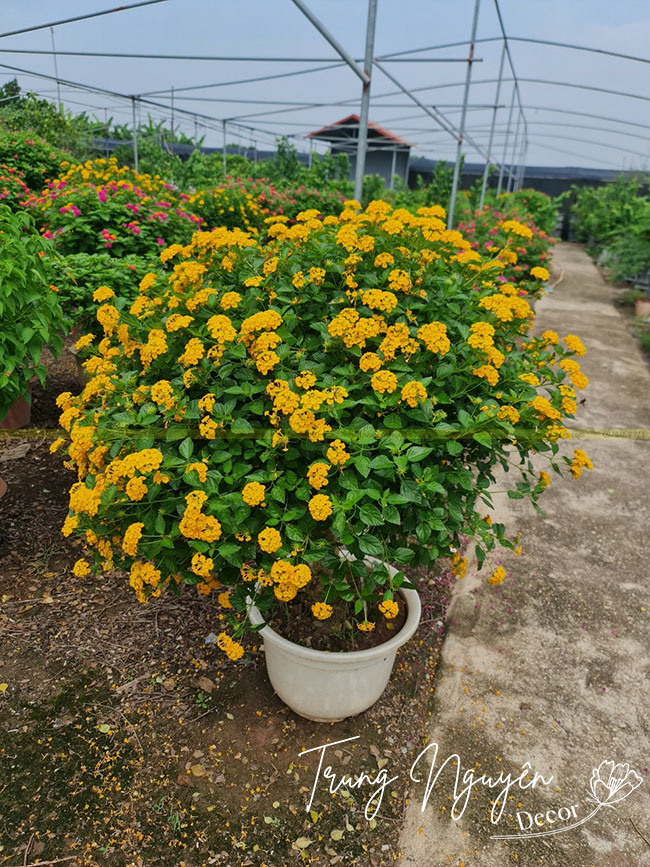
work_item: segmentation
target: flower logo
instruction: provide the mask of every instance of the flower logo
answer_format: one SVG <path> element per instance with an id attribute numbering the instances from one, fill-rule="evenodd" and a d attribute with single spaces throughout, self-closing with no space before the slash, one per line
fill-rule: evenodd
<path id="1" fill-rule="evenodd" d="M 598 768 L 593 770 L 589 788 L 594 798 L 588 799 L 601 806 L 611 806 L 627 797 L 642 783 L 642 779 L 635 771 L 630 769 L 629 764 L 616 764 L 612 761 L 603 761 Z"/>

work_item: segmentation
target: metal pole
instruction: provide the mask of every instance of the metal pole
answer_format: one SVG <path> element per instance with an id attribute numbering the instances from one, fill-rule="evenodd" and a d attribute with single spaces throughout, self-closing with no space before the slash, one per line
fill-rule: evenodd
<path id="1" fill-rule="evenodd" d="M 488 179 L 491 166 L 491 156 L 499 101 L 506 51 L 506 46 L 504 40 L 501 57 L 495 99 L 488 145 L 488 156 L 484 171 L 479 205 L 479 209 L 482 209 L 484 205 Z"/>
<path id="2" fill-rule="evenodd" d="M 291 0 L 297 7 L 308 19 L 335 50 L 357 75 L 363 81 L 364 85 L 370 83 L 370 73 L 368 65 L 368 57 L 365 58 L 365 70 L 361 70 L 355 61 L 313 13 L 309 9 L 302 0 Z M 376 9 L 376 0 L 371 0 L 374 4 Z M 374 27 L 373 29 L 373 44 L 374 42 Z"/>
<path id="3" fill-rule="evenodd" d="M 519 170 L 516 182 L 515 189 L 516 191 L 520 190 L 523 186 L 525 175 L 525 167 L 528 144 L 528 139 L 524 136 L 522 143 L 522 147 L 520 157 L 520 161 Z"/>
<path id="4" fill-rule="evenodd" d="M 469 51 L 467 63 L 467 68 L 459 130 L 457 148 L 447 222 L 448 229 L 453 229 L 454 211 L 459 182 L 465 124 L 470 87 L 476 35 L 477 29 L 480 0 L 475 0 Z"/>
<path id="5" fill-rule="evenodd" d="M 139 172 L 138 143 L 138 134 L 136 118 L 136 96 L 131 96 L 132 104 L 133 130 L 133 143 L 134 165 L 135 171 Z"/>
<path id="6" fill-rule="evenodd" d="M 106 108 L 104 109 L 105 115 L 105 156 L 108 161 L 110 155 L 109 152 L 108 135 L 109 131 L 108 116 L 108 112 Z"/>
<path id="7" fill-rule="evenodd" d="M 57 99 L 59 106 L 59 111 L 62 111 L 62 106 L 60 88 L 60 84 L 58 72 L 57 54 L 56 52 L 54 36 L 54 28 L 50 26 L 52 47 L 53 51 L 54 67 L 56 81 L 57 95 Z"/>
<path id="8" fill-rule="evenodd" d="M 513 84 L 512 93 L 507 123 L 500 169 L 497 190 L 497 197 L 500 196 L 503 182 L 505 163 L 507 155 L 507 149 L 514 106 L 515 96 L 515 88 Z"/>
<path id="9" fill-rule="evenodd" d="M 174 112 L 174 88 L 172 85 L 171 90 L 171 150 L 172 156 L 174 153 L 174 119 L 175 121 Z"/>
<path id="10" fill-rule="evenodd" d="M 309 151 L 308 168 L 312 169 L 313 155 L 313 139 L 310 139 L 309 144 Z"/>
<path id="11" fill-rule="evenodd" d="M 507 188 L 508 194 L 512 190 L 515 172 L 514 173 L 515 160 L 517 152 L 517 148 L 520 143 L 519 141 L 521 118 L 521 112 L 519 112 L 517 116 L 517 123 L 513 143 L 510 163 L 509 166 L 509 174 Z"/>
<path id="12" fill-rule="evenodd" d="M 224 180 L 226 176 L 226 125 L 227 123 L 225 119 L 222 122 L 222 131 L 223 135 L 222 144 L 222 163 Z"/>
<path id="13" fill-rule="evenodd" d="M 364 70 L 363 70 L 365 78 L 363 79 L 357 147 L 355 174 L 354 197 L 360 204 L 362 199 L 367 147 L 371 76 L 374 50 L 374 44 L 376 25 L 377 0 L 369 0 L 366 35 Z"/>
<path id="14" fill-rule="evenodd" d="M 396 167 L 397 147 L 393 148 L 392 157 L 391 173 L 390 182 L 390 189 L 393 190 L 394 188 L 394 182 Z"/>

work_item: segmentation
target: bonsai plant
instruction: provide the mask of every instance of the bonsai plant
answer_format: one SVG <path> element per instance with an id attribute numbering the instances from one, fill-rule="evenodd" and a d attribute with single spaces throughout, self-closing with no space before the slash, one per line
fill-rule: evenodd
<path id="1" fill-rule="evenodd" d="M 0 204 L 0 427 L 19 426 L 28 422 L 28 402 L 32 381 L 36 376 L 43 385 L 46 370 L 41 361 L 42 348 L 47 345 L 55 355 L 61 350 L 64 319 L 55 289 L 51 284 L 49 258 L 52 254 L 51 246 L 36 233 L 31 217 L 23 212 L 12 212 L 8 206 Z"/>
<path id="2" fill-rule="evenodd" d="M 84 364 L 91 378 L 80 396 L 60 395 L 61 424 L 71 437 L 66 452 L 78 471 L 63 532 L 81 536 L 88 552 L 73 568 L 79 577 L 95 569 L 124 569 L 139 600 L 187 585 L 214 596 L 228 624 L 217 643 L 233 661 L 245 653 L 241 638 L 249 627 L 273 629 L 304 658 L 346 647 L 353 662 L 369 652 L 382 624 L 393 622 L 409 604 L 403 567 L 408 563 L 429 564 L 459 548 L 462 535 L 474 538 L 480 564 L 496 543 L 513 547 L 504 527 L 486 515 L 496 464 L 508 469 L 519 454 L 519 476 L 512 496 L 539 499 L 549 478 L 533 469 L 529 456 L 533 451 L 545 454 L 553 471 L 590 465 L 584 454 L 558 460 L 558 440 L 568 435 L 561 420 L 576 413 L 575 391 L 588 383 L 573 356 L 585 351 L 577 336 L 525 338 L 535 316 L 528 300 L 513 285 L 494 282 L 506 263 L 496 255 L 484 258 L 456 231 L 446 231 L 441 207 L 421 208 L 416 215 L 375 200 L 360 214 L 357 202 L 348 202 L 340 217 L 317 218 L 317 211 L 302 212 L 292 227 L 280 218 L 270 226 L 267 244 L 238 229 L 198 232 L 188 246 L 173 245 L 160 255 L 167 270 L 147 274 L 132 305 L 103 286 L 96 293 L 101 342 L 86 334 L 77 344 L 93 354 Z M 312 704 L 292 704 L 302 714 L 321 719 L 319 660 L 305 686 Z M 329 623 L 322 649 L 299 645 Z M 527 283 L 528 299 L 541 294 L 541 280 L 532 276 Z M 460 577 L 465 563 L 458 552 L 452 562 Z M 493 584 L 503 579 L 501 567 L 491 575 Z"/>

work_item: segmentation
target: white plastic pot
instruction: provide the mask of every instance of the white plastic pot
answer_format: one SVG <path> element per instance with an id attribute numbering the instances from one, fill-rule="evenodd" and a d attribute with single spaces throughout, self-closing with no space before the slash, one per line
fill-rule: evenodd
<path id="1" fill-rule="evenodd" d="M 401 630 L 390 640 L 376 647 L 359 651 L 330 652 L 311 649 L 294 643 L 282 637 L 269 626 L 265 626 L 258 632 L 263 640 L 268 675 L 275 692 L 293 711 L 308 719 L 319 722 L 332 722 L 356 715 L 368 709 L 379 699 L 388 683 L 398 649 L 412 637 L 420 621 L 421 606 L 418 594 L 415 590 L 399 588 L 407 607 L 407 619 Z M 248 614 L 251 624 L 258 626 L 265 622 L 258 608 L 251 604 Z"/>

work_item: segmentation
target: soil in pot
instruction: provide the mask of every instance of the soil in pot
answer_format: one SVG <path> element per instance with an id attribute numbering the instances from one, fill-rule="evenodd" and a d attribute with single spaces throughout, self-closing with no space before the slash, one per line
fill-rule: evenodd
<path id="1" fill-rule="evenodd" d="M 354 616 L 353 607 L 338 600 L 332 606 L 334 610 L 332 616 L 324 621 L 316 619 L 311 612 L 311 604 L 323 601 L 322 590 L 316 569 L 312 569 L 313 577 L 309 584 L 289 603 L 276 612 L 267 623 L 276 632 L 284 638 L 296 644 L 316 650 L 335 652 L 365 650 L 387 642 L 401 630 L 407 618 L 407 608 L 398 594 L 399 611 L 396 617 L 388 621 L 376 608 L 368 610 L 368 619 L 376 625 L 371 632 L 364 632 L 358 629 L 355 624 L 362 616 Z"/>

